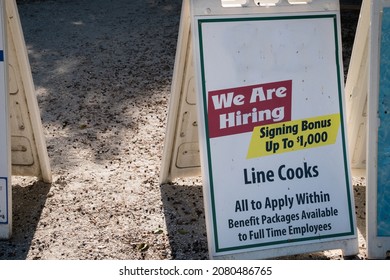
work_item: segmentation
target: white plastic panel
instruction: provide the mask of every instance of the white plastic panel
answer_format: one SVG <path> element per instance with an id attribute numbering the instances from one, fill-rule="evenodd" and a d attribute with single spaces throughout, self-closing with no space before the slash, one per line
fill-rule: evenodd
<path id="1" fill-rule="evenodd" d="M 166 134 L 162 164 L 160 174 L 160 183 L 165 183 L 176 178 L 200 175 L 200 157 L 198 139 L 197 108 L 196 103 L 194 70 L 193 61 L 192 42 L 190 34 L 190 10 L 189 1 L 184 0 L 182 7 L 181 17 L 174 70 L 171 91 Z M 228 2 L 232 5 L 232 1 L 224 1 Z"/>
<path id="2" fill-rule="evenodd" d="M 6 41 L 7 37 L 5 31 L 5 21 L 4 0 L 0 0 L 0 5 L 0 239 L 10 238 L 12 231 L 12 196 L 10 164 L 10 144 L 8 118 L 8 106 L 7 75 L 7 62 Z"/>
<path id="3" fill-rule="evenodd" d="M 221 3 L 222 7 L 241 7 L 246 5 L 248 1 L 249 0 L 221 0 Z"/>
<path id="4" fill-rule="evenodd" d="M 15 0 L 6 1 L 6 13 L 8 22 L 7 26 L 8 30 L 8 38 L 7 42 L 8 46 L 9 85 L 9 103 L 12 165 L 12 175 L 33 176 L 41 179 L 46 182 L 51 182 L 52 179 L 49 160 L 42 128 L 39 110 L 35 94 L 35 90 L 33 82 L 25 44 L 19 17 Z"/>
<path id="5" fill-rule="evenodd" d="M 369 63 L 368 59 L 369 55 L 369 36 L 370 14 L 370 0 L 363 0 L 359 19 L 349 66 L 345 89 L 347 118 L 348 137 L 351 163 L 351 168 L 358 174 L 364 172 L 366 165 L 366 137 L 367 115 L 367 101 L 368 89 Z"/>

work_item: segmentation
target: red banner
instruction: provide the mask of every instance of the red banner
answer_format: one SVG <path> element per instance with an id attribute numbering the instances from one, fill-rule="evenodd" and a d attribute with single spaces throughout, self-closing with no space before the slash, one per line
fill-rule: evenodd
<path id="1" fill-rule="evenodd" d="M 234 88 L 212 91 L 208 92 L 208 126 L 210 138 L 238 134 L 248 132 L 252 132 L 254 127 L 260 126 L 273 123 L 291 121 L 292 80 L 284 81 Z"/>

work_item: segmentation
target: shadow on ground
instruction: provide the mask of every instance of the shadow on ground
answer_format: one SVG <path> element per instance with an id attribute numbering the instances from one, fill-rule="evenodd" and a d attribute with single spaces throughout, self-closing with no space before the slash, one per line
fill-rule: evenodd
<path id="1" fill-rule="evenodd" d="M 40 181 L 37 181 L 26 187 L 22 187 L 19 185 L 13 185 L 12 189 L 13 201 L 13 234 L 11 240 L 0 240 L 0 259 L 15 260 L 22 260 L 26 259 L 30 248 L 35 246 L 39 248 L 43 246 L 37 239 L 33 244 L 32 241 L 37 229 L 37 226 L 48 195 L 52 184 L 47 184 Z"/>
<path id="2" fill-rule="evenodd" d="M 161 186 L 161 194 L 169 241 L 172 252 L 172 258 L 177 260 L 190 259 L 208 259 L 207 234 L 206 235 L 205 215 L 204 211 L 202 186 L 197 185 L 189 186 L 170 184 L 165 184 Z"/>

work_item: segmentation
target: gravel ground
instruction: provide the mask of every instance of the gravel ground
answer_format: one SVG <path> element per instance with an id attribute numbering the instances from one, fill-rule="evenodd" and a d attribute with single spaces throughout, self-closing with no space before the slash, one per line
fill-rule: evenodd
<path id="1" fill-rule="evenodd" d="M 165 132 L 167 111 L 177 38 L 181 5 L 181 0 L 151 0 L 139 1 L 117 0 L 18 0 L 18 6 L 28 51 L 53 174 L 53 184 L 46 184 L 31 178 L 13 177 L 13 206 L 14 233 L 11 240 L 0 241 L 0 259 L 208 259 L 203 203 L 201 178 L 184 178 L 160 187 L 158 182 Z M 365 259 L 365 178 L 354 178 L 354 184 L 359 234 L 360 253 L 353 259 Z M 342 11 L 344 63 L 348 65 L 359 9 L 349 8 Z M 292 256 L 287 259 L 343 259 L 340 249 L 322 252 Z"/>

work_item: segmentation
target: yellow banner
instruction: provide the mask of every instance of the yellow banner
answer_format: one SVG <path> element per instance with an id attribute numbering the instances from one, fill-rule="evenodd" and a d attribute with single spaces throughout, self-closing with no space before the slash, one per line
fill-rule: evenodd
<path id="1" fill-rule="evenodd" d="M 335 143 L 340 125 L 340 114 L 334 114 L 323 116 L 286 122 L 256 127 L 253 130 L 252 136 L 247 156 L 247 159 L 277 154 L 311 148 L 319 147 L 333 144 Z"/>

